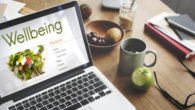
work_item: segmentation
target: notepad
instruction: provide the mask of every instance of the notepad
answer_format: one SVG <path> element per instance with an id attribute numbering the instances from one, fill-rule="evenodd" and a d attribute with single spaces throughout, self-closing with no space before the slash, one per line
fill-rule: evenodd
<path id="1" fill-rule="evenodd" d="M 195 58 L 195 39 L 186 40 L 188 39 L 183 40 L 179 39 L 177 35 L 174 32 L 169 26 L 169 25 L 165 20 L 164 18 L 168 16 L 173 16 L 177 15 L 173 13 L 168 13 L 164 12 L 158 15 L 153 17 L 154 18 L 149 19 L 147 23 L 145 23 L 144 30 L 147 33 L 152 37 L 157 40 L 161 44 L 173 53 L 174 55 L 179 57 L 185 59 Z"/>
<path id="2" fill-rule="evenodd" d="M 181 40 L 186 39 L 190 39 L 195 38 L 195 24 L 193 20 L 186 14 L 182 15 L 171 16 L 165 17 L 165 19 L 169 24 L 169 25 L 175 32 Z"/>

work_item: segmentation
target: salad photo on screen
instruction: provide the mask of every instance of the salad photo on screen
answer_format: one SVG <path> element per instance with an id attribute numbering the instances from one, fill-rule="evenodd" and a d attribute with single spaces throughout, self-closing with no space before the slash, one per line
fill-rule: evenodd
<path id="1" fill-rule="evenodd" d="M 23 51 L 18 52 L 9 56 L 9 58 L 8 65 L 10 69 L 19 79 L 23 80 L 27 80 L 35 77 L 40 75 L 44 73 L 43 68 L 44 63 L 45 59 L 45 58 L 42 57 L 42 52 L 43 54 L 44 49 L 43 45 L 39 45 L 33 49 L 35 50 L 33 51 L 29 49 L 27 49 Z"/>

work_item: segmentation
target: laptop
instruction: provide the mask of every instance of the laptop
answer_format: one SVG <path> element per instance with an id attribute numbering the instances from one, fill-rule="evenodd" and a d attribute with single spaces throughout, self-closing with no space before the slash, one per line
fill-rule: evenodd
<path id="1" fill-rule="evenodd" d="M 86 37 L 78 4 L 75 0 L 64 4 L 19 18 L 0 24 L 0 98 L 0 110 L 56 110 L 63 110 L 135 110 L 135 108 L 112 84 L 93 64 L 88 44 Z"/>

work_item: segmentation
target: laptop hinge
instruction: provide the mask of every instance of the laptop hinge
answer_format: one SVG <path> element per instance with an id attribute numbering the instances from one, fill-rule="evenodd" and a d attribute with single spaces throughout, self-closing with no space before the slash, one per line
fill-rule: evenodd
<path id="1" fill-rule="evenodd" d="M 8 101 L 0 105 L 0 110 L 6 110 L 8 106 L 12 105 L 13 104 L 15 103 L 11 100 L 9 101 Z"/>
<path id="2" fill-rule="evenodd" d="M 1 97 L 0 98 L 0 106 L 3 102 L 1 101 L 3 101 Z"/>

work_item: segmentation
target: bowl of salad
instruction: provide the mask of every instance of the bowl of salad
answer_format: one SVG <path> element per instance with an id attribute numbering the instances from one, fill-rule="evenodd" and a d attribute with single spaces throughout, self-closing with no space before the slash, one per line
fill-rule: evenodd
<path id="1" fill-rule="evenodd" d="M 34 51 L 33 51 L 29 49 L 27 49 L 23 51 L 18 52 L 9 56 L 9 58 L 8 65 L 11 71 L 14 72 L 17 77 L 22 80 L 27 80 L 33 78 L 42 74 L 45 73 L 42 69 L 43 69 L 45 58 L 43 58 L 42 54 L 44 50 L 44 49 L 43 45 L 37 45 L 39 46 L 35 47 Z"/>

